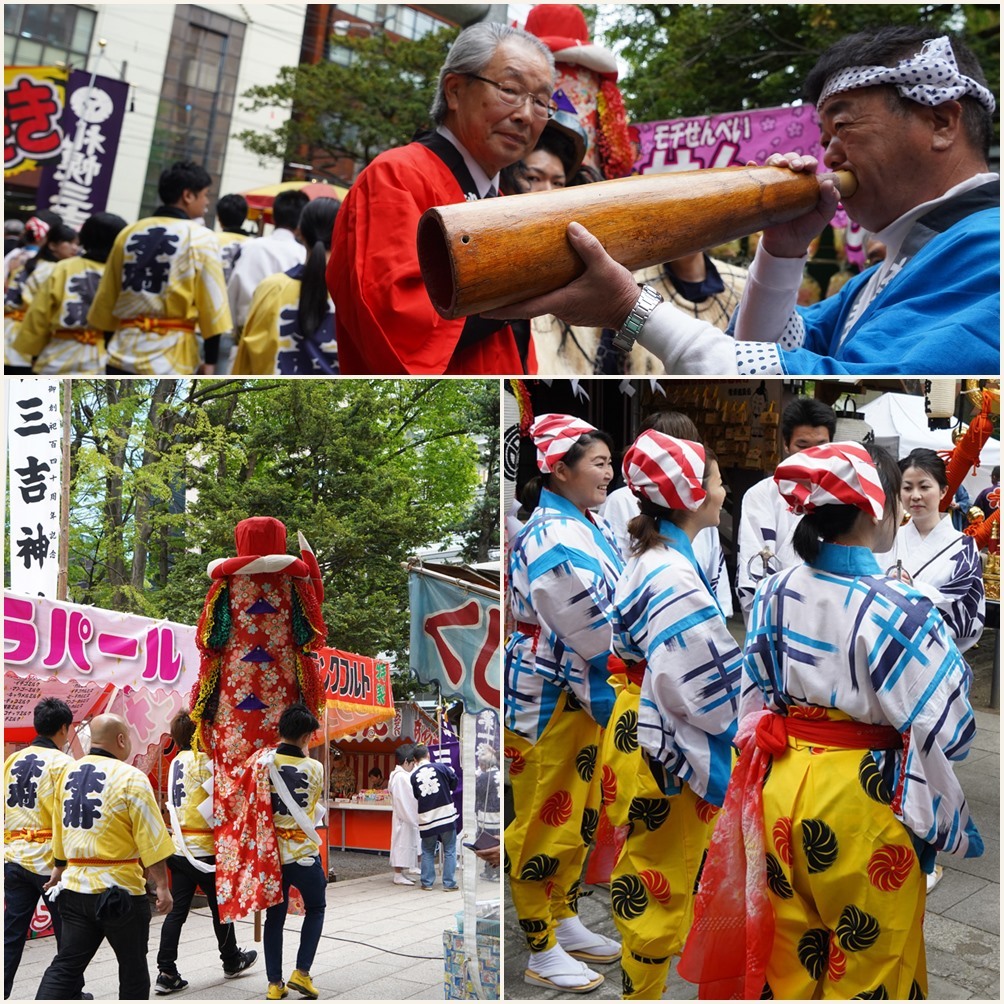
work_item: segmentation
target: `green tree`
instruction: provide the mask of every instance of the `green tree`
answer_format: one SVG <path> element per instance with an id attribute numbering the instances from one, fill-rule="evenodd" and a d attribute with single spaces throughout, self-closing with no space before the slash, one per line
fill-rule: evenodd
<path id="1" fill-rule="evenodd" d="M 442 380 L 326 381 L 122 381 L 74 381 L 70 585 L 72 600 L 195 624 L 207 589 L 206 564 L 210 559 L 234 554 L 233 526 L 248 515 L 275 515 L 287 523 L 290 550 L 296 551 L 295 530 L 303 530 L 318 556 L 326 592 L 324 607 L 329 645 L 366 654 L 405 654 L 409 635 L 406 559 L 414 553 L 445 541 L 474 504 L 478 482 L 478 447 L 472 435 L 471 405 L 491 382 Z M 497 490 L 493 520 L 498 525 Z"/>
<path id="2" fill-rule="evenodd" d="M 954 30 L 976 51 L 994 94 L 999 93 L 1000 10 L 997 5 L 819 4 L 714 4 L 688 5 L 620 4 L 600 8 L 597 25 L 602 37 L 631 68 L 619 82 L 631 120 L 639 122 L 727 112 L 747 108 L 770 107 L 800 99 L 802 80 L 825 49 L 846 34 L 887 25 L 928 25 L 933 35 Z"/>
<path id="3" fill-rule="evenodd" d="M 409 142 L 416 130 L 429 124 L 429 109 L 433 99 L 439 70 L 457 29 L 444 29 L 415 40 L 397 40 L 382 32 L 366 38 L 347 37 L 338 43 L 352 54 L 349 66 L 333 62 L 282 68 L 275 83 L 254 86 L 244 93 L 246 111 L 274 108 L 289 113 L 282 125 L 266 131 L 244 130 L 236 135 L 246 148 L 261 158 L 302 159 L 306 155 L 320 170 L 334 174 L 338 162 L 347 158 L 364 166 L 383 150 Z"/>

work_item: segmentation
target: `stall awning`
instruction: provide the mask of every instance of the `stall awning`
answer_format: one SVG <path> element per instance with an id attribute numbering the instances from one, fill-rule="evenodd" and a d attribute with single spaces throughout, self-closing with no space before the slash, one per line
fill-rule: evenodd
<path id="1" fill-rule="evenodd" d="M 379 660 L 335 649 L 323 648 L 316 654 L 320 662 L 326 700 L 329 739 L 336 739 L 394 718 L 395 711 L 388 663 Z"/>
<path id="2" fill-rule="evenodd" d="M 253 221 L 263 216 L 266 222 L 272 222 L 272 209 L 275 196 L 284 191 L 301 190 L 311 199 L 325 197 L 343 200 L 349 190 L 342 186 L 321 182 L 289 181 L 261 187 L 241 193 L 248 202 L 248 219 Z"/>

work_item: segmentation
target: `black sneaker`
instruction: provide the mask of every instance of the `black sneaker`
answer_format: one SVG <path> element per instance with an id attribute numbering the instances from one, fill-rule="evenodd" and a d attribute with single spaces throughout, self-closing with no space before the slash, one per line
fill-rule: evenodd
<path id="1" fill-rule="evenodd" d="M 236 966 L 232 968 L 224 967 L 224 978 L 229 979 L 236 978 L 253 965 L 258 956 L 257 950 L 248 950 L 246 951 L 241 951 Z"/>
<path id="2" fill-rule="evenodd" d="M 189 986 L 188 981 L 181 978 L 179 974 L 169 975 L 162 972 L 158 974 L 154 989 L 156 994 L 161 995 L 165 995 L 180 991 Z"/>

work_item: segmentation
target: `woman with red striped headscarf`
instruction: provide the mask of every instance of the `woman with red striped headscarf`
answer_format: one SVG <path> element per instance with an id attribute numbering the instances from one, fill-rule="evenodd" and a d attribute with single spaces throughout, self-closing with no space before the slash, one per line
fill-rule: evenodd
<path id="1" fill-rule="evenodd" d="M 781 494 L 800 518 L 793 544 L 803 563 L 762 580 L 755 597 L 745 651 L 737 746 L 740 751 L 706 862 L 680 973 L 700 986 L 701 998 L 925 998 L 927 982 L 922 925 L 926 896 L 924 873 L 932 868 L 936 851 L 976 857 L 984 850 L 951 763 L 965 757 L 975 733 L 968 671 L 937 608 L 916 589 L 884 575 L 874 555 L 890 549 L 899 521 L 900 472 L 891 456 L 878 447 L 835 442 L 807 449 L 781 462 L 773 476 Z"/>

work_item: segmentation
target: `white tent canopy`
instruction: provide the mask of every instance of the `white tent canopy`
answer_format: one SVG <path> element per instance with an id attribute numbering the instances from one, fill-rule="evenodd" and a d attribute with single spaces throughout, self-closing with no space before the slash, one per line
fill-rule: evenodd
<path id="1" fill-rule="evenodd" d="M 953 449 L 951 429 L 933 430 L 928 429 L 923 396 L 887 393 L 866 404 L 859 406 L 859 411 L 872 427 L 878 439 L 899 437 L 898 457 L 905 457 L 915 448 L 923 447 L 943 452 Z M 972 498 L 990 484 L 990 471 L 1000 464 L 1000 441 L 991 437 L 984 446 L 980 456 L 980 466 L 977 474 L 968 474 L 962 483 Z"/>

